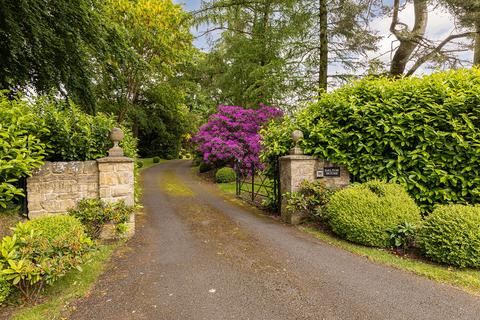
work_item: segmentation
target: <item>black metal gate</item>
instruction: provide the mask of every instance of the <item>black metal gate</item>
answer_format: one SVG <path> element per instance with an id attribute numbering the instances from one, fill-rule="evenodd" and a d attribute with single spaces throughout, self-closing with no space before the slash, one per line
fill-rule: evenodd
<path id="1" fill-rule="evenodd" d="M 279 164 L 277 160 L 271 167 L 263 168 L 256 168 L 255 166 L 247 167 L 243 166 L 241 162 L 237 161 L 235 165 L 236 175 L 236 195 L 241 198 L 250 202 L 253 204 L 276 214 L 280 214 L 281 205 L 279 171 Z"/>

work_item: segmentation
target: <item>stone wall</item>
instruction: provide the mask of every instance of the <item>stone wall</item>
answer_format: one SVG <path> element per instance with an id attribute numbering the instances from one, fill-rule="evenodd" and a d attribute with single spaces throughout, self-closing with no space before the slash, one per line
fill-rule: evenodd
<path id="1" fill-rule="evenodd" d="M 27 194 L 29 217 L 33 218 L 41 215 L 63 213 L 74 206 L 79 199 L 88 198 L 94 198 L 98 197 L 99 182 L 98 175 L 98 166 L 96 161 L 76 161 L 72 162 L 47 162 L 30 177 L 27 180 Z"/>
<path id="2" fill-rule="evenodd" d="M 56 162 L 47 162 L 39 169 L 34 172 L 32 176 L 27 179 L 27 196 L 29 217 L 33 218 L 47 214 L 58 214 L 66 212 L 80 200 L 86 198 L 101 198 L 102 200 L 114 202 L 124 200 L 127 205 L 134 205 L 134 163 L 132 159 L 124 157 L 108 157 L 92 161 Z"/>

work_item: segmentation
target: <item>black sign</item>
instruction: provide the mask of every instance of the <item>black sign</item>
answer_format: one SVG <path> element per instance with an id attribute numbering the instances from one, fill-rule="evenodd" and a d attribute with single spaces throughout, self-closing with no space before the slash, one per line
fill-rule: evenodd
<path id="1" fill-rule="evenodd" d="M 323 171 L 324 171 L 324 176 L 327 177 L 340 177 L 340 167 L 325 167 Z"/>

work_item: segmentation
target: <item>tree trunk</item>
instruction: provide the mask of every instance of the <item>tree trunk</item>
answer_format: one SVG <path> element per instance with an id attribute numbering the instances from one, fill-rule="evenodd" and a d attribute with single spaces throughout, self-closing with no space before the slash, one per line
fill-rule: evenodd
<path id="1" fill-rule="evenodd" d="M 319 0 L 319 36 L 320 46 L 319 69 L 319 75 L 318 84 L 320 90 L 327 90 L 328 82 L 328 34 L 328 17 L 327 0 Z"/>
<path id="2" fill-rule="evenodd" d="M 477 66 L 480 66 L 480 21 L 477 21 L 475 25 L 476 31 L 474 47 L 474 59 L 473 64 Z"/>
<path id="3" fill-rule="evenodd" d="M 390 30 L 396 37 L 399 40 L 400 44 L 391 62 L 390 74 L 393 76 L 399 76 L 404 74 L 406 66 L 409 61 L 419 42 L 424 37 L 428 19 L 427 0 L 414 0 L 414 6 L 415 22 L 412 31 L 408 31 L 406 26 L 398 21 L 398 17 L 400 2 L 399 0 L 395 0 L 394 3 L 392 22 Z M 396 29 L 399 25 L 403 27 L 403 30 L 398 30 Z"/>

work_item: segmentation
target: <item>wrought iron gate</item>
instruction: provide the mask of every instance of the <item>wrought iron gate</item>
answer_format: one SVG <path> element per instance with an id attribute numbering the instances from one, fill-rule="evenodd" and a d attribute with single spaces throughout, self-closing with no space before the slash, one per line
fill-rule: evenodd
<path id="1" fill-rule="evenodd" d="M 279 214 L 281 208 L 279 172 L 279 164 L 277 160 L 271 167 L 259 169 L 254 166 L 246 167 L 238 160 L 235 165 L 236 175 L 236 195 L 239 197 L 276 214 Z"/>

